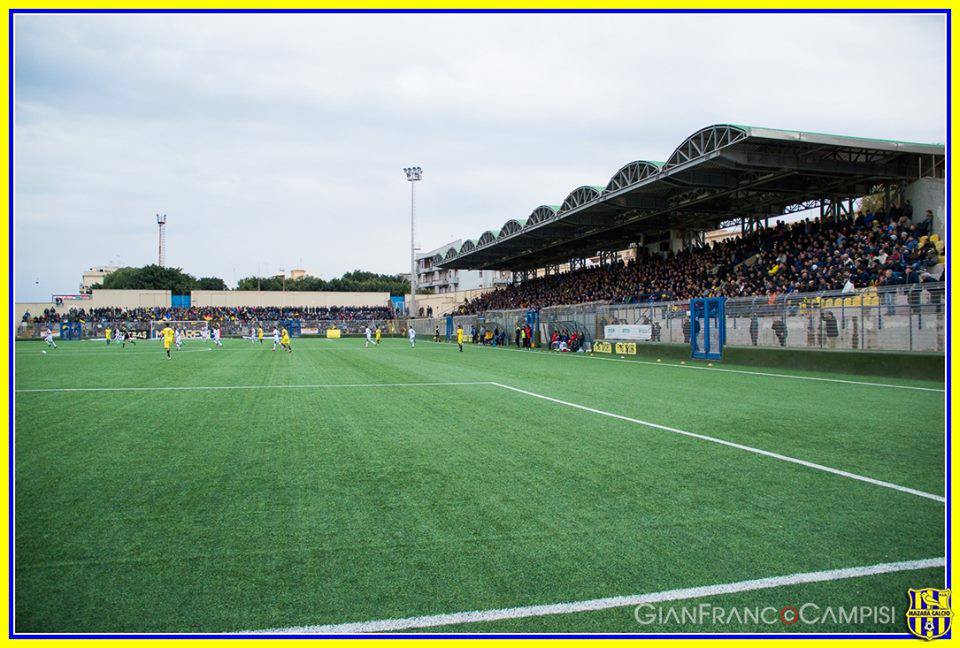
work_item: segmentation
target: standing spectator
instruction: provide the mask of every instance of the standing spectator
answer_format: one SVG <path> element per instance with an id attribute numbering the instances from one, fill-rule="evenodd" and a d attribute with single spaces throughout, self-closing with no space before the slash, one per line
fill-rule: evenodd
<path id="1" fill-rule="evenodd" d="M 785 348 L 786 344 L 788 331 L 787 330 L 786 324 L 783 319 L 778 318 L 772 323 L 772 328 L 778 340 L 780 346 Z"/>

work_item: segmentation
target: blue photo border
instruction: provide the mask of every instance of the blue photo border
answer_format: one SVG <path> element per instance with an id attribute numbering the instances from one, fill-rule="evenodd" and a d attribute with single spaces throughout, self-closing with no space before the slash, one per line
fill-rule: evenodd
<path id="1" fill-rule="evenodd" d="M 19 15 L 42 14 L 544 14 L 910 14 L 943 15 L 946 20 L 946 74 L 945 229 L 946 244 L 951 245 L 951 176 L 952 56 L 951 8 L 885 9 L 810 9 L 796 8 L 718 9 L 615 8 L 521 9 L 501 8 L 371 9 L 349 8 L 257 9 L 170 8 L 138 9 L 59 9 L 8 9 L 8 308 L 12 319 L 14 312 L 14 53 L 14 16 Z M 520 638 L 605 639 L 866 639 L 870 638 L 915 639 L 910 633 L 853 633 L 829 634 L 779 633 L 732 633 L 700 634 L 694 633 L 626 634 L 584 633 L 430 633 L 297 635 L 293 634 L 161 634 L 102 633 L 92 634 L 60 633 L 32 634 L 14 632 L 14 348 L 15 335 L 10 335 L 8 346 L 8 639 L 259 639 L 296 638 L 477 639 Z M 947 589 L 951 586 L 951 393 L 950 260 L 948 255 L 945 271 L 948 283 L 945 299 L 946 318 L 945 363 L 946 434 L 945 455 L 945 580 Z M 943 637 L 952 637 L 952 630 Z"/>

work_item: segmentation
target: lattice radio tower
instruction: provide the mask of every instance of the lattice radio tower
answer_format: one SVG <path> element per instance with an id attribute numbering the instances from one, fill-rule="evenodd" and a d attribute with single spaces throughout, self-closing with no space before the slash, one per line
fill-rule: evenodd
<path id="1" fill-rule="evenodd" d="M 165 259 L 165 232 L 164 228 L 167 220 L 166 214 L 160 214 L 156 214 L 156 219 L 158 226 L 158 264 L 160 267 L 164 267 Z"/>

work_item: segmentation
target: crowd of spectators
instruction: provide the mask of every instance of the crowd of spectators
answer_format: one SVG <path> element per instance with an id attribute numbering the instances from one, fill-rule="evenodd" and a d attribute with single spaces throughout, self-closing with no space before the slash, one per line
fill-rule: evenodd
<path id="1" fill-rule="evenodd" d="M 862 287 L 921 283 L 943 279 L 943 242 L 929 234 L 932 212 L 921 222 L 911 221 L 912 209 L 908 200 L 902 209 L 894 206 L 886 214 L 869 212 L 839 219 L 807 219 L 788 224 L 782 222 L 707 246 L 676 252 L 642 255 L 635 260 L 540 277 L 482 295 L 459 307 L 459 314 L 481 313 L 490 310 L 524 308 L 537 309 L 548 306 L 599 301 L 622 303 L 674 300 L 714 296 L 732 297 L 835 290 L 849 293 Z"/>
<path id="2" fill-rule="evenodd" d="M 576 332 L 570 332 L 566 327 L 558 330 L 554 330 L 550 337 L 550 349 L 562 352 L 577 352 L 581 350 L 583 342 L 582 337 Z"/>
<path id="3" fill-rule="evenodd" d="M 74 321 L 101 323 L 118 321 L 135 322 L 146 322 L 157 320 L 236 322 L 249 323 L 290 319 L 313 320 L 362 321 L 391 319 L 395 316 L 391 307 L 360 307 L 332 306 L 326 307 L 196 307 L 182 308 L 146 307 L 128 309 L 124 308 L 71 308 L 67 310 L 48 308 L 37 314 L 25 313 L 21 321 L 29 323 L 56 323 Z"/>

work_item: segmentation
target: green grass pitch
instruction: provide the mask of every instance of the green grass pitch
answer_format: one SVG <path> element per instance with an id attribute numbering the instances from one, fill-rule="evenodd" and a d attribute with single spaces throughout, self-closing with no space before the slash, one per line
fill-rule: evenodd
<path id="1" fill-rule="evenodd" d="M 928 390 L 767 376 L 669 365 L 473 347 L 389 339 L 367 350 L 361 340 L 295 339 L 292 355 L 235 339 L 212 351 L 207 342 L 190 341 L 167 362 L 158 342 L 143 342 L 124 350 L 98 342 L 66 342 L 43 355 L 39 342 L 16 344 L 16 632 L 226 632 L 349 623 L 580 601 L 944 556 L 944 504 L 928 498 L 505 389 L 498 383 L 585 407 L 749 446 L 932 494 L 944 495 L 944 384 L 805 373 L 806 377 L 889 383 Z M 896 606 L 896 618 L 882 623 L 705 627 L 636 623 L 633 607 L 429 627 L 419 631 L 494 632 L 904 632 L 907 587 L 943 587 L 943 569 L 931 568 L 678 601 L 676 605 L 777 606 Z"/>

